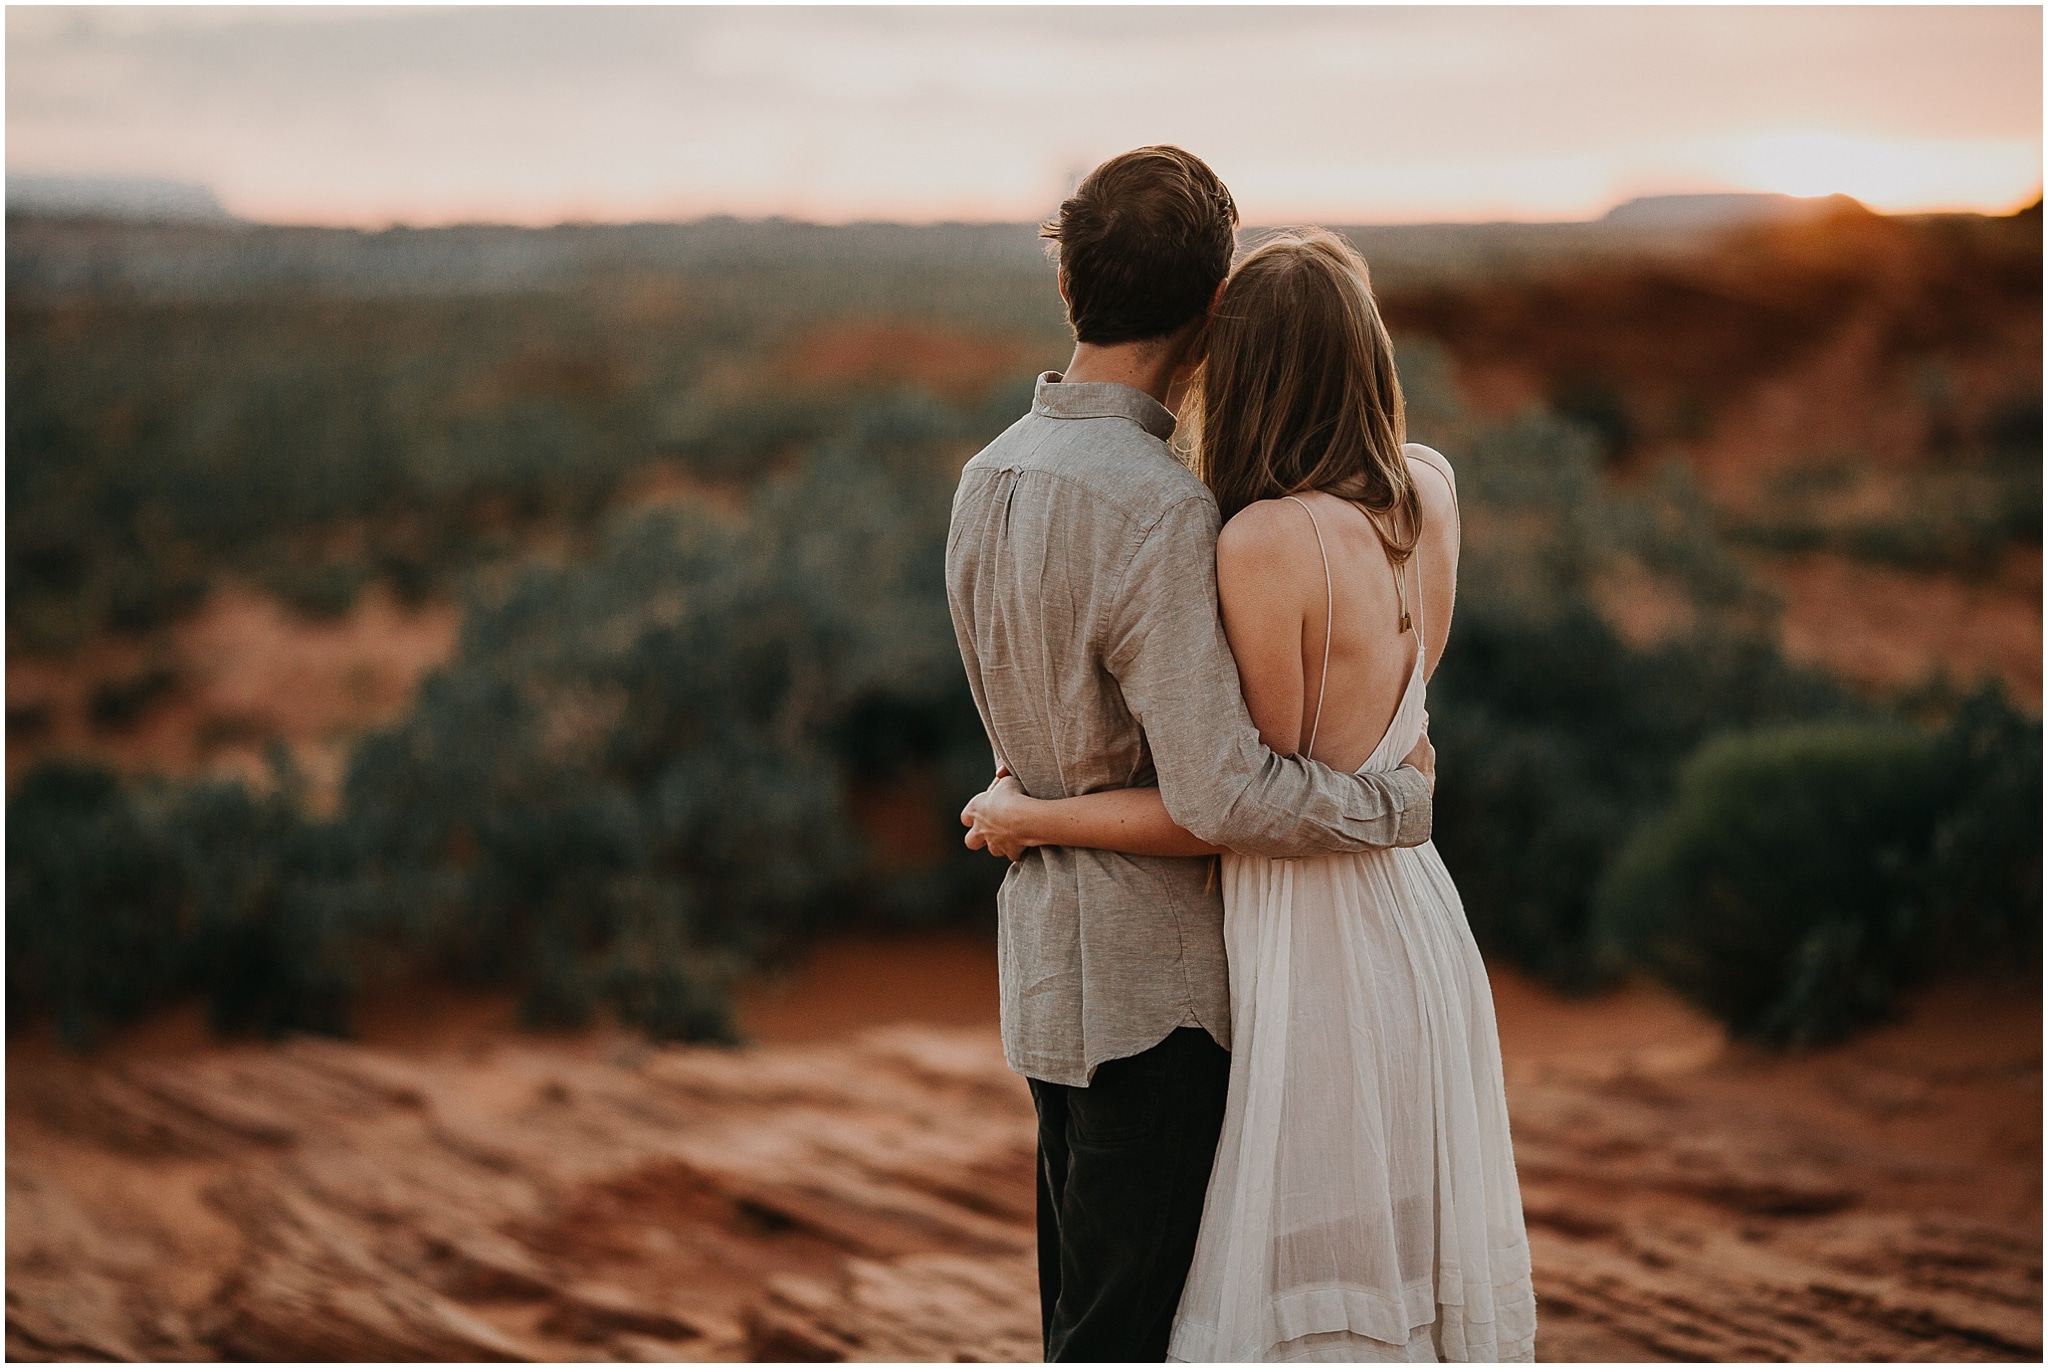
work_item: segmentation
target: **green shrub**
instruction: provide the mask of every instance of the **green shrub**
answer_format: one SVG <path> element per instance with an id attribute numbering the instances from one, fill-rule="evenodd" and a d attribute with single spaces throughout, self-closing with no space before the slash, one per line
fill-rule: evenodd
<path id="1" fill-rule="evenodd" d="M 355 918 L 345 858 L 333 846 L 342 833 L 306 822 L 282 769 L 278 792 L 255 797 L 239 782 L 123 784 L 102 768 L 49 761 L 28 773 L 7 807 L 9 1021 L 48 1014 L 74 1045 L 189 993 L 204 996 L 214 1025 L 225 1031 L 340 1030 L 353 978 L 345 941 Z"/>
<path id="2" fill-rule="evenodd" d="M 7 827 L 7 971 L 9 1024 L 49 1013 L 69 1042 L 82 1045 L 100 1023 L 128 1021 L 190 988 L 193 965 L 175 854 L 149 830 L 113 774 L 96 767 L 54 762 L 30 771 L 10 800 Z"/>
<path id="3" fill-rule="evenodd" d="M 925 454 L 946 416 L 884 402 L 794 471 L 763 486 L 742 522 L 679 510 L 622 519 L 590 560 L 570 567 L 528 566 L 500 592 L 472 599 L 457 660 L 425 686 L 406 720 L 358 746 L 346 784 L 345 811 L 390 883 L 393 918 L 450 973 L 525 986 L 529 1022 L 572 1025 L 602 1004 L 658 1035 L 729 1038 L 723 991 L 733 975 L 813 929 L 888 903 L 889 888 L 868 886 L 845 804 L 847 780 L 860 770 L 861 716 L 898 715 L 952 745 L 944 718 L 964 692 L 938 578 L 945 500 Z"/>
<path id="4" fill-rule="evenodd" d="M 1668 800 L 1679 763 L 1707 736 L 1734 724 L 1819 714 L 1844 705 L 1834 689 L 1792 670 L 1754 639 L 1706 637 L 1645 651 L 1625 644 L 1587 604 L 1567 603 L 1544 617 L 1475 592 L 1461 606 L 1452 642 L 1431 685 L 1431 733 L 1440 760 L 1434 838 L 1459 886 L 1473 930 L 1482 946 L 1570 991 L 1594 990 L 1610 978 L 1614 967 L 1594 946 L 1593 893 L 1599 878 L 1641 820 Z"/>
<path id="5" fill-rule="evenodd" d="M 1939 755 L 1948 773 L 1947 799 L 1935 829 L 1931 881 L 1945 912 L 1936 958 L 1943 967 L 2003 967 L 2018 974 L 2038 973 L 2042 946 L 2042 726 L 2011 708 L 2000 689 L 1986 684 L 1965 700 L 1940 738 Z"/>
<path id="6" fill-rule="evenodd" d="M 2040 880 L 2039 730 L 1987 693 L 1973 698 L 1946 733 L 1929 734 L 1900 723 L 1825 723 L 1763 729 L 1717 737 L 1685 764 L 1670 808 L 1641 826 L 1608 867 L 1595 898 L 1605 949 L 1621 961 L 1646 968 L 1725 1022 L 1733 1033 L 1778 1045 L 1835 1041 L 1885 1016 L 1900 990 L 1942 966 L 1982 968 L 2001 959 L 2026 963 L 2038 955 Z"/>

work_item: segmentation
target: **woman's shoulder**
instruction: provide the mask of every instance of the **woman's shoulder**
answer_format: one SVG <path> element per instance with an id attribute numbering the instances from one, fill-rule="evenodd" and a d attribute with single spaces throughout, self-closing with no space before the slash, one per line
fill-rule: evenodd
<path id="1" fill-rule="evenodd" d="M 1256 501 L 1239 510 L 1223 526 L 1217 544 L 1219 577 L 1242 581 L 1263 580 L 1276 587 L 1283 582 L 1293 587 L 1321 586 L 1320 534 L 1331 528 L 1329 512 L 1317 510 L 1322 522 L 1314 526 L 1303 502 L 1329 500 L 1327 495 L 1309 494 L 1301 501 L 1286 497 Z"/>
<path id="2" fill-rule="evenodd" d="M 1300 504 L 1285 497 L 1254 502 L 1237 511 L 1224 525 L 1217 540 L 1218 593 L 1227 604 L 1253 605 L 1259 613 L 1282 614 L 1305 607 L 1311 598 L 1322 594 L 1323 582 L 1317 539 Z"/>
<path id="3" fill-rule="evenodd" d="M 1430 467 L 1442 475 L 1454 494 L 1456 482 L 1454 470 L 1448 458 L 1434 448 L 1418 443 L 1403 444 L 1403 453 L 1412 466 L 1418 464 Z"/>
<path id="4" fill-rule="evenodd" d="M 1431 447 L 1416 443 L 1406 443 L 1403 448 L 1426 522 L 1433 517 L 1456 519 L 1458 501 L 1455 474 L 1448 459 Z M 1424 469 L 1433 473 L 1423 474 Z"/>
<path id="5" fill-rule="evenodd" d="M 1286 552 L 1299 537 L 1304 520 L 1300 505 L 1289 497 L 1255 501 L 1241 508 L 1223 526 L 1218 539 L 1219 555 L 1262 558 Z"/>

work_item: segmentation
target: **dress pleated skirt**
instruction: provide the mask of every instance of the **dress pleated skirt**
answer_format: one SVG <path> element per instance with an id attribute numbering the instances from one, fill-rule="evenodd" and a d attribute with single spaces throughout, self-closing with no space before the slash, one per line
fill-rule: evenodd
<path id="1" fill-rule="evenodd" d="M 1534 1349 L 1535 1309 L 1490 987 L 1455 888 L 1432 844 L 1419 847 L 1297 860 L 1228 855 L 1223 862 L 1234 1043 L 1227 1111 L 1195 1257 L 1173 1330 L 1170 1357 L 1180 1361 L 1531 1361 Z"/>

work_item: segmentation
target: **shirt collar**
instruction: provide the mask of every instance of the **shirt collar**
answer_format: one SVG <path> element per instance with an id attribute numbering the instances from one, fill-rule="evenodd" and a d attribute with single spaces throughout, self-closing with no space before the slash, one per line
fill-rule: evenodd
<path id="1" fill-rule="evenodd" d="M 1042 416 L 1065 419 L 1116 417 L 1128 419 L 1159 440 L 1169 440 L 1177 424 L 1175 416 L 1151 396 L 1133 387 L 1111 382 L 1065 383 L 1059 372 L 1047 371 L 1038 377 L 1032 411 Z"/>

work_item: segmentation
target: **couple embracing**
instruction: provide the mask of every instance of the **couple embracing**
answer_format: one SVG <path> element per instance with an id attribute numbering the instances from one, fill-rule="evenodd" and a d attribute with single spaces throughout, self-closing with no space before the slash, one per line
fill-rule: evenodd
<path id="1" fill-rule="evenodd" d="M 1430 448 L 1405 443 L 1401 388 L 1362 260 L 1339 238 L 1316 230 L 1276 236 L 1232 267 L 1238 214 L 1229 192 L 1202 161 L 1174 147 L 1145 147 L 1098 166 L 1047 225 L 1077 346 L 1067 371 L 1040 377 L 1031 411 L 964 467 L 946 551 L 948 594 L 967 674 L 1001 769 L 963 815 L 970 844 L 1013 859 L 999 898 L 1002 1031 L 1009 1064 L 1028 1078 L 1038 1113 L 1038 1267 L 1048 1360 L 1483 1361 L 1533 1358 L 1534 1307 L 1490 991 L 1455 889 L 1429 842 L 1434 771 L 1423 694 L 1451 625 L 1459 521 L 1451 466 Z"/>

